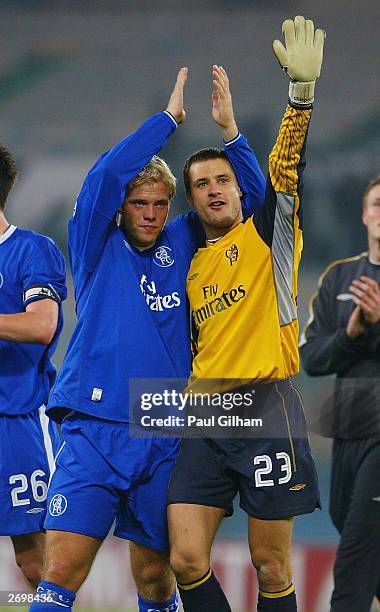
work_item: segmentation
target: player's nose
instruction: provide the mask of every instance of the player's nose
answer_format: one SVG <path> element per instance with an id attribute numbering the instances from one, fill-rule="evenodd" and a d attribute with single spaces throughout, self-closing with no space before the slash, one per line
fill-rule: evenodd
<path id="1" fill-rule="evenodd" d="M 144 207 L 144 219 L 149 220 L 154 220 L 156 217 L 156 211 L 153 204 L 150 204 Z"/>
<path id="2" fill-rule="evenodd" d="M 210 197 L 214 197 L 221 194 L 221 190 L 218 184 L 216 183 L 210 183 L 208 192 L 208 196 Z"/>

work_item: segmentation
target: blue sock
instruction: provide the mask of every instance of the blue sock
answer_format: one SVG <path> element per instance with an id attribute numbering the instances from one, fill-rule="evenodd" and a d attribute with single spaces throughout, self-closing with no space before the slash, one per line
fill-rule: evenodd
<path id="1" fill-rule="evenodd" d="M 171 598 L 171 599 L 164 603 L 160 603 L 145 599 L 139 594 L 138 597 L 138 608 L 139 612 L 179 612 L 179 604 L 176 591 Z"/>
<path id="2" fill-rule="evenodd" d="M 37 589 L 35 596 L 35 600 L 29 609 L 29 612 L 72 612 L 72 606 L 75 600 L 76 594 L 61 586 L 49 582 L 41 581 Z"/>

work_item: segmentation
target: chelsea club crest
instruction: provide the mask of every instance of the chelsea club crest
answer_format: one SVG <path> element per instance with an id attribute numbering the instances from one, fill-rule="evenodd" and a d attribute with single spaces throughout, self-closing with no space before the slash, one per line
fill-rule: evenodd
<path id="1" fill-rule="evenodd" d="M 166 246 L 160 246 L 155 251 L 153 260 L 156 265 L 160 267 L 164 267 L 164 268 L 172 266 L 174 263 L 174 259 L 172 256 L 172 252 L 170 248 Z"/>

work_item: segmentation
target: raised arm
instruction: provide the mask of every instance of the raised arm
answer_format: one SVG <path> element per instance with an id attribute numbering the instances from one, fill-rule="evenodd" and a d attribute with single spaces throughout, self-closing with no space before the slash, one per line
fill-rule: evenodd
<path id="1" fill-rule="evenodd" d="M 126 186 L 165 145 L 179 123 L 185 120 L 185 112 L 183 108 L 183 91 L 187 76 L 187 68 L 180 68 L 166 111 L 153 115 L 134 132 L 120 142 L 108 152 L 102 155 L 90 171 L 86 178 L 76 204 L 73 217 L 69 225 L 70 249 L 71 263 L 83 265 L 89 271 L 93 270 L 104 245 L 105 240 L 115 223 L 116 214 L 124 200 Z"/>
<path id="2" fill-rule="evenodd" d="M 233 167 L 243 194 L 242 202 L 243 216 L 247 217 L 253 214 L 255 210 L 263 204 L 265 193 L 265 179 L 255 155 L 244 135 L 240 134 L 235 120 L 228 76 L 226 70 L 221 66 L 214 65 L 212 69 L 213 84 L 214 88 L 212 94 L 212 118 L 221 130 L 225 150 Z"/>
<path id="3" fill-rule="evenodd" d="M 314 31 L 314 24 L 310 21 L 298 16 L 293 20 L 286 20 L 283 25 L 285 40 L 285 46 L 279 41 L 273 42 L 273 48 L 283 68 L 292 79 L 289 90 L 289 103 L 282 121 L 276 142 L 270 154 L 265 201 L 265 205 L 254 214 L 253 222 L 261 238 L 271 249 L 278 296 L 280 323 L 282 327 L 297 319 L 297 274 L 302 248 L 302 212 L 301 203 L 303 170 L 305 166 L 305 147 L 312 106 L 315 81 L 320 72 L 323 54 L 324 33 L 320 30 Z"/>
<path id="4" fill-rule="evenodd" d="M 320 73 L 323 55 L 324 33 L 321 29 L 314 31 L 314 23 L 298 15 L 294 20 L 286 20 L 283 24 L 285 47 L 278 39 L 273 42 L 273 49 L 283 69 L 291 79 L 289 90 L 289 103 L 282 121 L 276 142 L 270 154 L 265 207 L 259 211 L 254 220 L 258 232 L 268 245 L 272 245 L 275 217 L 279 223 L 279 230 L 286 234 L 288 247 L 293 239 L 291 235 L 295 227 L 302 231 L 301 198 L 300 200 L 302 174 L 305 164 L 304 149 L 314 96 L 315 82 Z M 302 242 L 298 246 L 302 248 Z"/>

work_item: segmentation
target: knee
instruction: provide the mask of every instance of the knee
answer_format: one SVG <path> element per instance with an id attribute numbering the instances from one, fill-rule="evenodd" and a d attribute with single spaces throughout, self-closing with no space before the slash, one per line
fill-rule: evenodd
<path id="1" fill-rule="evenodd" d="M 42 576 L 42 570 L 43 562 L 42 557 L 24 553 L 17 553 L 15 557 L 17 565 L 23 573 L 25 579 L 32 589 L 35 590 L 41 580 Z"/>
<path id="2" fill-rule="evenodd" d="M 161 561 L 152 561 L 141 565 L 139 569 L 139 581 L 146 585 L 152 585 L 166 582 L 172 574 L 169 566 L 169 562 L 163 560 Z"/>
<path id="3" fill-rule="evenodd" d="M 73 567 L 68 561 L 63 558 L 58 559 L 51 556 L 47 561 L 44 573 L 44 579 L 49 582 L 68 588 L 71 581 L 72 574 L 75 573 L 77 568 L 73 568 Z"/>
<path id="4" fill-rule="evenodd" d="M 257 571 L 258 582 L 261 590 L 266 591 L 280 591 L 286 589 L 291 582 L 292 576 L 290 559 L 279 550 L 260 549 L 252 555 L 252 561 Z"/>
<path id="5" fill-rule="evenodd" d="M 168 559 L 162 560 L 147 561 L 134 570 L 134 578 L 138 592 L 145 598 L 155 601 L 165 601 L 169 599 L 175 590 L 175 581 L 173 573 L 169 565 Z"/>
<path id="6" fill-rule="evenodd" d="M 180 550 L 172 549 L 170 556 L 170 565 L 179 583 L 188 583 L 193 581 L 204 575 L 208 570 L 210 565 L 210 561 L 197 554 L 194 550 L 189 549 L 185 550 Z"/>
<path id="7" fill-rule="evenodd" d="M 83 563 L 72 558 L 66 558 L 60 555 L 58 556 L 48 554 L 43 573 L 43 579 L 47 581 L 61 586 L 73 592 L 76 592 L 87 577 L 90 567 L 88 563 Z"/>

